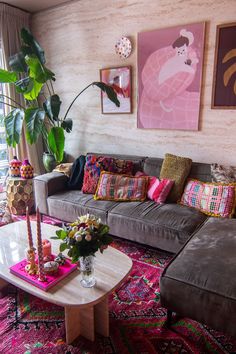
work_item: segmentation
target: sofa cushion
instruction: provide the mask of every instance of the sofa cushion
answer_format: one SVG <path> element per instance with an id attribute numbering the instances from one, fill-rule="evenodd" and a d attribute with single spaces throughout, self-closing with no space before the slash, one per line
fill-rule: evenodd
<path id="1" fill-rule="evenodd" d="M 236 184 L 208 183 L 190 179 L 187 183 L 184 190 L 180 203 L 187 206 L 196 208 L 197 209 L 208 215 L 219 217 L 232 217 L 235 207 L 235 192 Z"/>
<path id="2" fill-rule="evenodd" d="M 165 178 L 170 179 L 175 181 L 175 183 L 169 195 L 167 200 L 174 202 L 178 201 L 180 198 L 182 194 L 184 186 L 185 181 L 187 178 L 189 174 L 191 168 L 192 160 L 188 158 L 178 156 L 170 154 L 166 154 L 162 166 L 160 174 L 160 178 L 163 179 Z"/>
<path id="3" fill-rule="evenodd" d="M 100 217 L 103 223 L 107 223 L 107 214 L 110 209 L 117 205 L 117 202 L 107 201 L 95 201 L 92 194 L 85 194 L 80 191 L 64 191 L 50 196 L 47 200 L 49 212 L 50 216 L 59 218 L 64 221 L 71 222 L 77 219 L 78 215 L 81 215 L 89 213 L 93 214 L 98 217 Z"/>
<path id="4" fill-rule="evenodd" d="M 103 171 L 101 173 L 96 192 L 94 196 L 94 200 L 103 200 L 126 201 L 143 201 L 146 199 L 148 182 L 149 182 L 149 178 L 145 176 L 136 177 L 119 174 L 115 174 Z"/>
<path id="5" fill-rule="evenodd" d="M 180 249 L 190 236 L 207 218 L 204 214 L 194 209 L 175 204 L 157 204 L 152 201 L 146 201 L 144 202 L 128 202 L 119 203 L 110 210 L 108 216 L 108 222 L 111 234 L 129 239 L 155 247 L 172 252 L 176 252 Z"/>
<path id="6" fill-rule="evenodd" d="M 223 219 L 209 218 L 206 222 L 195 234 L 186 245 L 167 267 L 163 272 L 160 283 L 161 297 L 161 301 L 162 305 L 178 313 L 182 316 L 186 316 L 206 324 L 216 329 L 222 330 L 230 333 L 236 336 L 236 290 L 235 265 L 236 243 L 236 219 Z"/>

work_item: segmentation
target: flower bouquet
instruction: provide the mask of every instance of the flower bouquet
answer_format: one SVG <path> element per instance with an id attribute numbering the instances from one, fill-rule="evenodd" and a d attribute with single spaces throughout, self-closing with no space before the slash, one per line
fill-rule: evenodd
<path id="1" fill-rule="evenodd" d="M 65 229 L 56 231 L 56 237 L 52 237 L 55 239 L 59 239 L 63 241 L 60 245 L 60 253 L 68 249 L 68 256 L 72 259 L 72 263 L 80 262 L 80 268 L 82 272 L 82 285 L 86 287 L 92 287 L 95 283 L 95 279 L 93 276 L 93 259 L 97 251 L 100 250 L 101 254 L 105 250 L 112 241 L 112 237 L 108 234 L 109 230 L 109 226 L 101 223 L 101 219 L 96 217 L 93 215 L 86 214 L 88 215 L 81 216 L 74 222 L 67 225 Z"/>

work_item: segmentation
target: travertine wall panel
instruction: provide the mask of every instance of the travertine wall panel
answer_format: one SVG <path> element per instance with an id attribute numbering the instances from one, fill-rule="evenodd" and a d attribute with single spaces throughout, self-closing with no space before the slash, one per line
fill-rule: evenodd
<path id="1" fill-rule="evenodd" d="M 101 115 L 100 94 L 98 88 L 91 88 L 80 97 L 70 112 L 70 116 L 74 122 L 73 132 L 66 137 L 66 150 L 73 158 L 88 151 L 137 154 L 161 157 L 167 152 L 191 157 L 195 161 L 236 164 L 236 110 L 211 110 L 211 96 L 215 43 L 216 24 L 235 22 L 236 0 L 97 0 L 70 1 L 72 2 L 56 8 L 33 15 L 32 21 L 34 33 L 45 50 L 49 68 L 55 72 L 57 79 L 55 87 L 63 102 L 62 108 L 64 112 L 74 96 L 90 82 L 99 80 L 99 68 L 127 65 L 132 65 L 133 83 L 133 114 Z M 199 131 L 176 131 L 152 129 L 147 130 L 137 129 L 137 47 L 136 36 L 138 32 L 201 21 L 206 21 L 206 33 Z M 134 49 L 129 59 L 123 60 L 116 56 L 114 49 L 115 42 L 122 34 L 132 38 Z"/>

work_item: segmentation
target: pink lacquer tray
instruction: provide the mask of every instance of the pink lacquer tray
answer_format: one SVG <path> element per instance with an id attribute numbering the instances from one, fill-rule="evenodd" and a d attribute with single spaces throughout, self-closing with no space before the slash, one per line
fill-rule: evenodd
<path id="1" fill-rule="evenodd" d="M 46 277 L 46 281 L 42 282 L 38 280 L 38 275 L 30 275 L 25 271 L 25 267 L 27 264 L 27 260 L 25 259 L 10 267 L 10 272 L 35 286 L 45 291 L 49 290 L 52 286 L 56 285 L 57 283 L 68 275 L 77 268 L 77 264 L 72 264 L 69 259 L 66 259 L 66 261 L 64 265 L 60 265 L 57 273 L 55 274 L 47 274 Z"/>

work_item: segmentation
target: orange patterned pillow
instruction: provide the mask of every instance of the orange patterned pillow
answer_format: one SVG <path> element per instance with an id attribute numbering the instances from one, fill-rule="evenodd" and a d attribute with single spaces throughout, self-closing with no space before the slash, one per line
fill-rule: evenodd
<path id="1" fill-rule="evenodd" d="M 132 177 L 128 175 L 115 174 L 113 173 L 103 171 L 101 173 L 96 192 L 93 199 L 100 200 L 127 201 L 143 201 L 146 199 L 148 183 L 149 182 L 149 178 L 145 176 L 137 177 Z"/>

